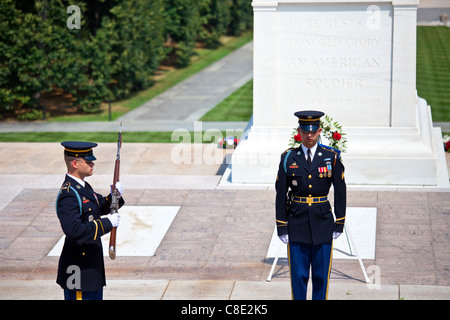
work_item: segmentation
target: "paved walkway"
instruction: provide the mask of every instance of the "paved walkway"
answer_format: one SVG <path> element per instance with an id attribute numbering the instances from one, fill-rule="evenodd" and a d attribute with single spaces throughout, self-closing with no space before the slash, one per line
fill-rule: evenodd
<path id="1" fill-rule="evenodd" d="M 417 13 L 417 25 L 439 26 L 444 24 L 440 20 L 440 16 L 445 13 L 450 17 L 450 2 L 446 0 L 420 0 Z M 448 22 L 446 26 L 450 26 Z"/>
<path id="2" fill-rule="evenodd" d="M 290 285 L 288 281 L 280 282 L 248 281 L 220 280 L 108 280 L 108 285 L 104 290 L 104 300 L 111 300 L 290 300 Z M 419 285 L 383 285 L 378 288 L 369 289 L 365 284 L 335 283 L 331 282 L 329 290 L 329 300 L 446 300 L 450 298 L 450 291 L 448 287 L 442 287 Z M 52 300 L 63 300 L 62 289 L 52 280 L 0 280 L 0 299 L 29 300 L 41 299 Z M 311 286 L 308 287 L 307 299 L 311 300 Z"/>
<path id="3" fill-rule="evenodd" d="M 151 144 L 137 143 L 123 145 L 121 179 L 125 187 L 125 196 L 128 206 L 179 206 L 180 210 L 163 239 L 154 256 L 120 256 L 115 260 L 105 259 L 108 286 L 105 290 L 105 299 L 286 299 L 290 298 L 288 265 L 286 259 L 280 259 L 271 282 L 266 282 L 272 262 L 266 255 L 274 226 L 274 191 L 272 185 L 262 189 L 220 189 L 220 180 L 225 164 L 220 161 L 212 164 L 195 162 L 195 152 L 211 152 L 207 145 L 194 145 L 190 161 L 181 165 L 174 165 L 174 144 Z M 349 186 L 348 205 L 352 207 L 377 207 L 376 251 L 375 259 L 363 260 L 370 276 L 380 287 L 374 290 L 364 284 L 361 270 L 357 260 L 334 260 L 331 276 L 330 299 L 450 299 L 450 250 L 448 229 L 450 225 L 450 194 L 449 190 L 429 189 L 378 190 Z M 62 292 L 55 283 L 58 257 L 46 256 L 62 235 L 55 213 L 55 196 L 63 180 L 65 172 L 60 144 L 55 143 L 0 143 L 0 299 L 62 299 Z M 88 181 L 101 193 L 106 193 L 110 183 L 114 162 L 115 143 L 102 143 L 96 149 L 97 160 L 94 174 Z M 221 153 L 224 162 L 233 150 L 213 149 Z"/>

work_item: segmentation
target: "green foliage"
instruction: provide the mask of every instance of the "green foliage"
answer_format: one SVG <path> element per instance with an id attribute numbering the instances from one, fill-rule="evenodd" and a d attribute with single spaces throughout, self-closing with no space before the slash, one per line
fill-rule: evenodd
<path id="1" fill-rule="evenodd" d="M 205 44 L 208 48 L 217 48 L 220 44 L 220 37 L 224 35 L 232 35 L 236 36 L 241 34 L 253 26 L 253 10 L 251 4 L 252 0 L 202 0 L 202 4 L 200 5 L 200 9 L 202 20 L 202 30 L 199 37 Z"/>
<path id="2" fill-rule="evenodd" d="M 184 67 L 188 65 L 192 56 L 193 56 L 197 38 L 200 29 L 199 8 L 204 2 L 204 0 L 165 0 L 164 3 L 165 31 L 167 36 L 168 44 L 172 49 L 170 52 L 176 56 L 176 64 L 181 67 Z"/>
<path id="3" fill-rule="evenodd" d="M 39 116 L 48 96 L 56 92 L 69 96 L 66 107 L 75 107 L 81 113 L 97 113 L 101 102 L 127 98 L 135 91 L 147 88 L 153 84 L 151 76 L 163 60 L 171 56 L 175 56 L 176 65 L 182 67 L 189 65 L 198 41 L 204 41 L 208 46 L 215 47 L 220 44 L 219 37 L 225 34 L 238 34 L 250 26 L 248 12 L 251 16 L 251 0 L 82 0 L 72 3 L 67 0 L 2 0 L 0 4 L 0 86 L 0 118 L 20 114 L 27 119 Z M 66 8 L 75 3 L 80 9 L 81 29 L 69 29 L 66 23 L 72 15 Z"/>
<path id="4" fill-rule="evenodd" d="M 207 47 L 212 48 L 217 48 L 220 44 L 220 36 L 226 34 L 227 28 L 230 22 L 230 8 L 232 4 L 232 0 L 209 0 L 204 3 L 202 10 L 202 14 L 205 18 L 203 25 L 203 31 L 202 36 L 205 43 Z"/>
<path id="5" fill-rule="evenodd" d="M 45 57 L 35 41 L 35 31 L 39 23 L 39 16 L 28 13 L 21 14 L 16 8 L 12 0 L 5 0 L 0 6 L 0 41 L 0 109 L 3 115 L 13 112 L 19 105 L 24 104 L 31 103 L 33 96 L 38 92 L 44 89 L 43 80 L 45 77 L 45 72 L 42 67 Z M 27 28 L 23 28 L 24 24 Z"/>
<path id="6" fill-rule="evenodd" d="M 100 30 L 105 30 L 106 34 L 104 40 L 109 39 L 108 43 L 111 47 L 111 51 L 115 54 L 110 56 L 113 74 L 112 76 L 116 83 L 112 87 L 112 92 L 115 98 L 123 98 L 129 95 L 131 92 L 145 88 L 153 84 L 150 77 L 157 68 L 165 53 L 163 45 L 164 41 L 164 28 L 162 0 L 154 0 L 152 1 L 144 0 L 122 1 L 111 10 L 113 18 L 105 20 L 105 26 Z"/>
<path id="7" fill-rule="evenodd" d="M 433 121 L 439 122 L 450 121 L 450 62 L 450 49 L 449 45 L 450 39 L 450 28 L 442 26 L 437 27 L 419 26 L 417 30 L 417 87 L 418 95 L 427 100 L 427 103 L 431 106 Z"/>
<path id="8" fill-rule="evenodd" d="M 241 34 L 253 26 L 253 9 L 251 5 L 251 1 L 247 0 L 234 0 L 232 5 L 230 9 L 230 22 L 228 28 L 228 34 L 237 36 Z"/>

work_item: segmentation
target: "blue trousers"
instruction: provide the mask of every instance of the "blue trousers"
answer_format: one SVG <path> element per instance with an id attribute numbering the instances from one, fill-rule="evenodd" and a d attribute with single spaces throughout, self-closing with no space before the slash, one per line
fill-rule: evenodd
<path id="1" fill-rule="evenodd" d="M 288 242 L 288 254 L 291 279 L 292 298 L 295 300 L 306 300 L 308 279 L 309 281 L 310 265 L 312 270 L 312 283 L 313 287 L 312 296 L 313 300 L 327 300 L 329 278 L 331 269 L 332 255 L 332 242 L 326 244 L 316 245 L 292 242 Z"/>
<path id="2" fill-rule="evenodd" d="M 66 289 L 64 289 L 64 296 L 65 300 L 103 300 L 103 288 L 101 289 L 96 291 L 90 292 L 74 291 Z"/>

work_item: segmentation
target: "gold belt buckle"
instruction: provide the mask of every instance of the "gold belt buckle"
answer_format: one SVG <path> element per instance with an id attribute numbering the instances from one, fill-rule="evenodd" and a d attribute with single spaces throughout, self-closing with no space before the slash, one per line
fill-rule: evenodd
<path id="1" fill-rule="evenodd" d="M 306 200 L 306 204 L 307 202 L 309 206 L 311 206 L 313 202 L 313 198 L 311 197 L 307 197 Z"/>

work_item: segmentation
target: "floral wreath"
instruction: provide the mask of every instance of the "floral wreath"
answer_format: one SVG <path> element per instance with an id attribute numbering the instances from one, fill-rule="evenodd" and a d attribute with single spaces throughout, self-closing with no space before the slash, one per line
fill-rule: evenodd
<path id="1" fill-rule="evenodd" d="M 450 152 L 450 137 L 448 135 L 444 135 L 443 137 L 443 141 L 444 147 L 445 152 Z"/>
<path id="2" fill-rule="evenodd" d="M 229 148 L 234 148 L 234 150 L 239 142 L 239 139 L 235 136 L 231 136 L 224 138 L 220 138 L 218 141 L 218 146 L 224 148 L 224 149 Z"/>
<path id="3" fill-rule="evenodd" d="M 347 147 L 346 146 L 347 140 L 344 136 L 347 134 L 342 132 L 342 125 L 339 124 L 339 122 L 335 121 L 329 116 L 325 116 L 325 118 L 320 120 L 320 127 L 322 128 L 322 132 L 323 136 L 327 139 L 330 147 L 340 150 L 341 152 L 345 152 Z M 295 127 L 290 140 L 289 146 L 292 148 L 298 148 L 301 143 L 301 137 L 296 128 Z"/>

